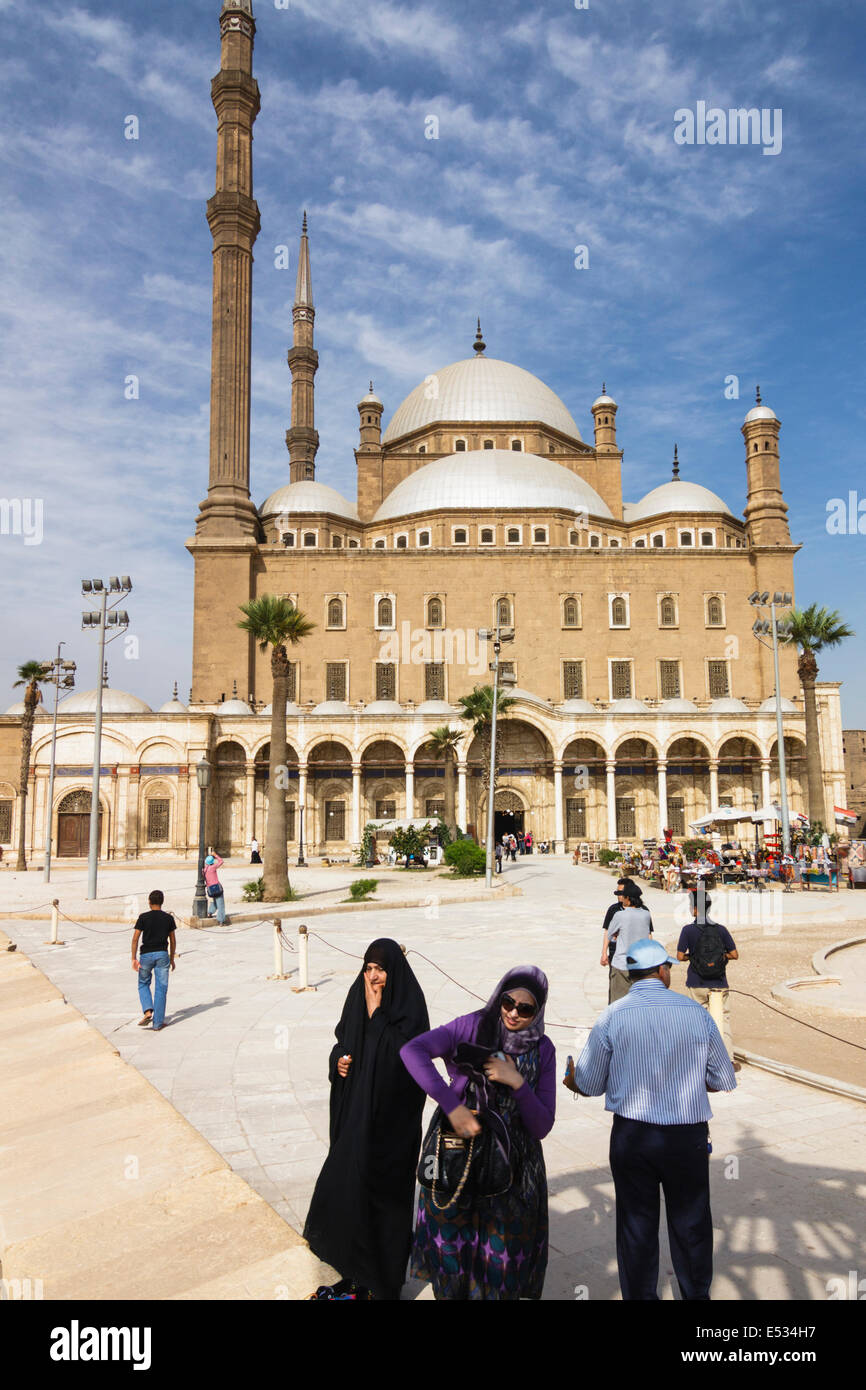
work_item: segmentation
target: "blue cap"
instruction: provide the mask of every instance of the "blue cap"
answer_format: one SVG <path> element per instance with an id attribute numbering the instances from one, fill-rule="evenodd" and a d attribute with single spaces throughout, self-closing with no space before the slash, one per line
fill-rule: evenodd
<path id="1" fill-rule="evenodd" d="M 214 857 L 209 855 L 205 858 L 204 863 L 207 865 L 211 865 L 215 863 Z"/>
<path id="2" fill-rule="evenodd" d="M 643 938 L 633 943 L 626 954 L 626 962 L 628 970 L 646 970 L 655 968 L 663 964 L 671 965 L 675 963 L 660 943 L 649 938 Z"/>

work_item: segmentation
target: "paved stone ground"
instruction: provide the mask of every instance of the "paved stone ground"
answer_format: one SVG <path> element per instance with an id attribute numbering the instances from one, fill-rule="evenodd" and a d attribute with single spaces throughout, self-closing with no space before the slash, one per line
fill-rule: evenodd
<path id="1" fill-rule="evenodd" d="M 611 881 L 596 871 L 533 856 L 511 868 L 524 896 L 497 903 L 435 903 L 415 909 L 317 918 L 311 946 L 313 993 L 293 994 L 290 981 L 272 981 L 272 937 L 267 927 L 182 932 L 169 994 L 169 1027 L 157 1035 L 139 1028 L 135 977 L 129 965 L 128 932 L 116 924 L 62 927 L 67 947 L 45 947 L 45 922 L 6 922 L 5 929 L 78 1007 L 281 1215 L 300 1228 L 327 1145 L 328 1090 L 326 1064 L 342 1002 L 366 945 L 377 935 L 389 935 L 435 962 L 461 983 L 455 985 L 415 953 L 409 958 L 425 990 L 433 1025 L 476 1007 L 469 990 L 485 998 L 507 967 L 529 960 L 545 969 L 552 983 L 547 1015 L 562 1067 L 606 1001 L 606 973 L 598 964 L 601 915 L 610 898 Z M 864 1204 L 866 1153 L 863 1106 L 744 1066 L 736 1093 L 714 1097 L 712 1185 L 716 1249 L 715 1299 L 824 1299 L 828 1281 L 866 1268 Z M 613 1188 L 607 1161 L 610 1120 L 601 1100 L 575 1100 L 562 1089 L 557 1122 L 545 1145 L 551 1196 L 551 1258 L 545 1298 L 606 1300 L 618 1297 L 614 1245 Z M 840 921 L 828 924 L 828 940 L 846 934 L 849 903 L 842 893 L 837 898 L 785 895 L 786 931 L 831 908 Z M 674 900 L 650 894 L 656 928 L 663 941 L 675 940 Z M 672 1298 L 670 1259 L 663 1243 L 660 1293 Z M 43 901 L 33 874 L 31 901 Z"/>

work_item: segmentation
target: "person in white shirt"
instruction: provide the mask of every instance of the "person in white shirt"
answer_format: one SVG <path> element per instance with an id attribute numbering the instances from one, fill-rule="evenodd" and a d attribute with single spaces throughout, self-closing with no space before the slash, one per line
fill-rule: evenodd
<path id="1" fill-rule="evenodd" d="M 629 949 L 634 942 L 649 937 L 653 931 L 650 911 L 642 905 L 640 889 L 626 878 L 623 882 L 621 897 L 622 910 L 613 917 L 608 930 L 610 965 L 609 990 L 609 1005 L 625 996 L 631 988 L 627 958 Z"/>

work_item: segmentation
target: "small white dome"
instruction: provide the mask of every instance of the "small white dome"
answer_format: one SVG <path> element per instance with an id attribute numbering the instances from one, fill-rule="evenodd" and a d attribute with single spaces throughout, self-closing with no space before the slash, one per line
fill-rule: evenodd
<path id="1" fill-rule="evenodd" d="M 764 405 L 756 405 L 747 414 L 743 424 L 760 420 L 777 420 L 777 416 L 771 408 Z"/>
<path id="2" fill-rule="evenodd" d="M 19 701 L 11 706 L 5 712 L 7 716 L 23 717 L 25 713 L 25 706 L 23 701 Z M 37 705 L 34 718 L 38 719 L 47 718 L 53 718 L 53 701 L 50 713 L 43 703 Z M 64 711 L 62 703 L 59 707 L 60 712 Z"/>
<path id="3" fill-rule="evenodd" d="M 131 694 L 113 688 L 104 688 L 102 692 L 102 714 L 153 713 L 152 708 L 146 702 Z M 94 689 L 71 696 L 60 704 L 59 710 L 60 714 L 95 714 L 96 708 L 97 691 Z"/>
<path id="4" fill-rule="evenodd" d="M 287 717 L 296 717 L 303 712 L 299 706 L 295 702 L 287 701 L 286 706 L 286 711 Z M 270 716 L 272 713 L 272 703 L 269 703 L 257 712 L 260 715 Z"/>
<path id="5" fill-rule="evenodd" d="M 417 706 L 416 713 L 426 714 L 452 713 L 453 707 L 443 700 L 426 700 Z"/>
<path id="6" fill-rule="evenodd" d="M 759 712 L 770 712 L 775 714 L 776 710 L 776 696 L 771 696 L 764 700 L 759 707 Z M 781 702 L 782 713 L 799 713 L 797 705 L 787 698 L 782 697 Z"/>
<path id="7" fill-rule="evenodd" d="M 548 701 L 531 692 L 517 686 L 512 687 L 502 686 L 500 691 L 504 696 L 511 697 L 521 701 L 540 705 L 546 708 L 551 708 Z"/>
<path id="8" fill-rule="evenodd" d="M 578 475 L 551 459 L 534 454 L 498 449 L 458 452 L 428 463 L 405 478 L 385 498 L 373 518 L 377 523 L 399 517 L 445 509 L 460 509 L 474 512 L 509 509 L 529 510 L 534 509 L 556 510 L 612 519 L 612 513 L 598 493 Z"/>
<path id="9" fill-rule="evenodd" d="M 271 520 L 278 516 L 283 518 L 287 526 L 291 525 L 295 516 L 314 514 L 332 514 L 346 520 L 359 521 L 357 506 L 350 502 L 335 489 L 325 484 L 310 480 L 295 482 L 282 486 L 269 496 L 258 510 L 263 521 Z"/>
<path id="10" fill-rule="evenodd" d="M 158 713 L 175 714 L 189 714 L 189 708 L 181 702 L 175 698 L 159 707 Z"/>
<path id="11" fill-rule="evenodd" d="M 359 401 L 359 406 L 367 405 L 371 405 L 383 408 L 383 403 L 374 390 L 372 381 L 371 380 L 369 392 Z"/>
<path id="12" fill-rule="evenodd" d="M 383 435 L 383 442 L 387 443 L 420 428 L 439 422 L 477 422 L 487 424 L 498 422 L 537 422 L 548 425 L 575 440 L 582 440 L 577 425 L 563 402 L 543 381 L 516 365 L 479 354 L 474 358 L 461 360 L 432 373 L 408 395 L 394 413 Z"/>
<path id="13" fill-rule="evenodd" d="M 635 504 L 626 504 L 623 515 L 630 524 L 667 513 L 722 513 L 728 516 L 734 516 L 720 497 L 702 485 L 681 479 L 675 479 L 656 487 Z"/>
<path id="14" fill-rule="evenodd" d="M 660 702 L 659 711 L 666 713 L 697 713 L 697 706 L 690 700 L 681 697 L 666 699 Z"/>
<path id="15" fill-rule="evenodd" d="M 245 702 L 237 698 L 233 698 L 225 701 L 218 706 L 216 713 L 223 715 L 252 715 L 252 708 Z"/>
<path id="16" fill-rule="evenodd" d="M 747 712 L 747 707 L 743 701 L 737 698 L 731 697 L 721 697 L 712 700 L 710 707 L 712 713 L 735 713 Z"/>
<path id="17" fill-rule="evenodd" d="M 396 701 L 384 700 L 378 700 L 372 702 L 364 708 L 363 713 L 369 715 L 397 714 L 402 715 L 403 711 L 400 705 Z"/>
<path id="18" fill-rule="evenodd" d="M 613 398 L 606 394 L 602 394 L 593 402 L 592 407 L 593 410 L 600 406 L 607 406 L 617 408 L 617 404 Z"/>
<path id="19" fill-rule="evenodd" d="M 314 707 L 311 713 L 315 715 L 348 715 L 352 713 L 350 706 L 345 702 L 337 700 L 332 700 L 319 703 Z"/>
<path id="20" fill-rule="evenodd" d="M 587 713 L 592 714 L 596 712 L 594 706 L 588 701 L 581 698 L 573 697 L 564 701 L 559 707 L 563 711 L 570 713 Z"/>
<path id="21" fill-rule="evenodd" d="M 636 713 L 650 713 L 649 707 L 642 700 L 631 698 L 623 698 L 612 701 L 610 708 L 610 712 L 616 715 Z"/>

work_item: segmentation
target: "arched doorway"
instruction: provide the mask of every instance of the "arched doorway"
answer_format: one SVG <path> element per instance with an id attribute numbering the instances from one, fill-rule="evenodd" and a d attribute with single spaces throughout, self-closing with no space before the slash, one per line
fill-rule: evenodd
<path id="1" fill-rule="evenodd" d="M 507 789 L 497 790 L 494 801 L 494 844 L 502 839 L 504 834 L 516 834 L 525 830 L 524 820 L 525 816 L 524 805 L 520 797 L 513 791 Z"/>
<path id="2" fill-rule="evenodd" d="M 58 808 L 57 849 L 57 857 L 87 857 L 89 852 L 90 816 L 92 801 L 91 792 L 85 788 L 66 794 Z M 98 843 L 101 850 L 102 836 L 102 812 L 100 808 L 98 819 Z"/>

